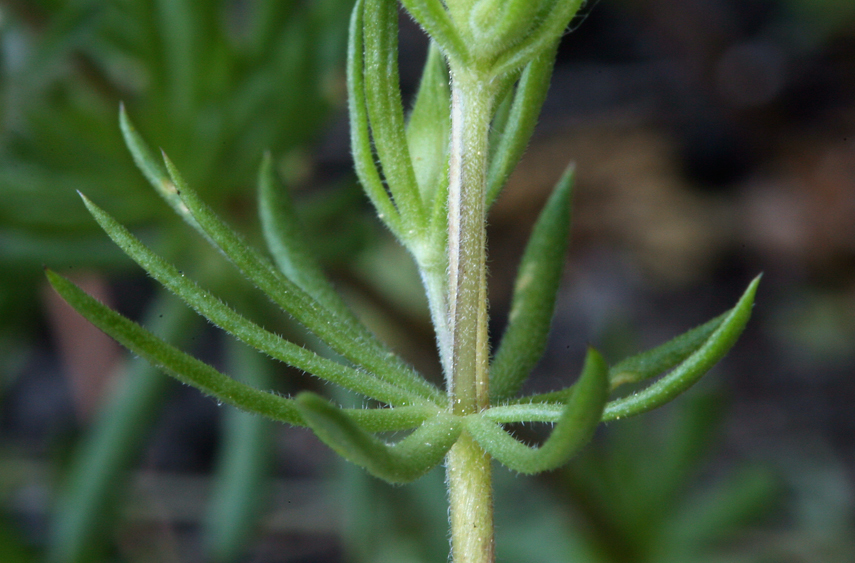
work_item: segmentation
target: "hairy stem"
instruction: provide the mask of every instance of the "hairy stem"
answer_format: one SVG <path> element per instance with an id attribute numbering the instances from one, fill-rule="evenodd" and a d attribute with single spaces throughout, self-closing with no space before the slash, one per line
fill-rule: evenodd
<path id="1" fill-rule="evenodd" d="M 487 333 L 485 201 L 489 128 L 495 94 L 490 87 L 490 82 L 465 72 L 455 72 L 452 68 L 452 129 L 448 207 L 448 302 L 447 309 L 450 361 L 445 361 L 447 383 L 454 413 L 460 415 L 472 414 L 488 407 L 488 370 L 489 354 Z M 494 562 L 490 457 L 465 432 L 447 455 L 447 479 L 449 492 L 452 541 L 452 555 L 454 563 L 490 563 Z"/>
<path id="2" fill-rule="evenodd" d="M 452 373 L 451 337 L 449 331 L 447 313 L 447 283 L 446 270 L 444 262 L 440 266 L 422 267 L 420 269 L 423 285 L 426 291 L 432 322 L 435 329 L 438 348 L 444 374 Z"/>
<path id="3" fill-rule="evenodd" d="M 452 130 L 448 208 L 448 325 L 450 334 L 451 374 L 446 374 L 454 412 L 461 415 L 471 414 L 488 406 L 488 354 L 487 331 L 485 206 L 488 141 L 493 95 L 486 82 L 463 72 L 452 73 Z"/>
<path id="4" fill-rule="evenodd" d="M 449 452 L 446 459 L 446 476 L 451 510 L 450 515 L 453 563 L 494 563 L 493 514 L 491 472 L 491 459 L 471 437 L 464 432 Z"/>

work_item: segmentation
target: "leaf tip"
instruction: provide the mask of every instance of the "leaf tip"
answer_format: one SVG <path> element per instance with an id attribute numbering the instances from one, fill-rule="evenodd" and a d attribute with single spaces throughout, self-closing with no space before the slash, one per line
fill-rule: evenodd
<path id="1" fill-rule="evenodd" d="M 98 215 L 102 211 L 100 207 L 98 206 L 90 199 L 83 193 L 81 191 L 77 190 L 79 196 L 83 202 L 89 212 L 94 215 Z"/>
<path id="2" fill-rule="evenodd" d="M 158 149 L 161 155 L 162 159 L 167 167 L 167 169 L 170 169 L 170 167 L 174 167 L 174 164 L 171 160 L 166 152 L 162 147 L 158 147 Z"/>
<path id="3" fill-rule="evenodd" d="M 763 277 L 764 273 L 760 272 L 751 282 L 745 292 L 746 296 L 751 300 L 753 306 L 754 301 L 757 290 L 760 282 Z"/>
<path id="4" fill-rule="evenodd" d="M 51 285 L 57 292 L 61 294 L 59 290 L 58 285 L 62 282 L 64 278 L 55 271 L 49 267 L 43 264 L 43 270 L 45 274 L 48 281 Z"/>
<path id="5" fill-rule="evenodd" d="M 131 140 L 136 134 L 135 128 L 129 117 L 126 107 L 123 101 L 120 101 L 119 106 L 119 120 L 120 128 L 125 137 L 126 145 L 132 145 Z"/>

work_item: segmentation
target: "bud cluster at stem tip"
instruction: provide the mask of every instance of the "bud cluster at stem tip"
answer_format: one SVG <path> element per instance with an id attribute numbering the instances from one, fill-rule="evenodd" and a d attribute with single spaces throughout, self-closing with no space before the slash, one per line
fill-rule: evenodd
<path id="1" fill-rule="evenodd" d="M 452 67 L 484 75 L 500 77 L 518 70 L 556 43 L 583 4 L 585 0 L 448 0 L 444 3 L 440 0 L 401 0 L 410 14 L 442 49 Z"/>

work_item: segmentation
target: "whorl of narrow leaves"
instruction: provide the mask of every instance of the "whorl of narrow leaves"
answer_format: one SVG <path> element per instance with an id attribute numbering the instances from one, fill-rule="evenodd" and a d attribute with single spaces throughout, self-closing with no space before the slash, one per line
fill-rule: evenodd
<path id="1" fill-rule="evenodd" d="M 378 403 L 376 408 L 345 409 L 307 391 L 292 399 L 237 381 L 186 353 L 100 303 L 60 275 L 47 270 L 49 283 L 79 312 L 126 347 L 174 377 L 221 401 L 274 420 L 309 428 L 329 447 L 375 476 L 393 483 L 411 482 L 439 464 L 463 434 L 465 442 L 517 472 L 535 473 L 559 468 L 590 440 L 599 422 L 635 415 L 663 405 L 693 385 L 731 349 L 749 320 L 759 279 L 753 281 L 733 309 L 669 342 L 609 367 L 597 351 L 589 349 L 579 381 L 559 391 L 525 397 L 517 395 L 545 349 L 569 237 L 573 167 L 566 170 L 538 218 L 519 266 L 508 324 L 490 365 L 489 406 L 454 414 L 449 395 L 430 383 L 368 330 L 336 291 L 306 244 L 294 201 L 275 178 L 271 157 L 264 157 L 258 176 L 259 210 L 263 233 L 273 260 L 251 247 L 190 188 L 167 156 L 156 160 L 122 108 L 119 121 L 127 146 L 140 170 L 173 210 L 227 258 L 253 286 L 338 355 L 332 360 L 262 328 L 198 285 L 149 248 L 99 206 L 83 197 L 84 204 L 109 237 L 148 273 L 210 322 L 259 352 Z M 444 369 L 448 370 L 447 206 L 448 202 L 452 120 L 450 83 L 462 72 L 469 83 L 481 83 L 488 98 L 482 132 L 492 125 L 493 145 L 483 145 L 483 208 L 493 204 L 529 142 L 548 88 L 558 41 L 583 0 L 402 0 L 403 5 L 431 36 L 431 45 L 419 90 L 409 116 L 403 109 L 398 81 L 396 4 L 385 0 L 357 0 L 351 17 L 347 69 L 352 147 L 356 172 L 380 219 L 413 255 L 424 279 Z M 513 422 L 557 422 L 549 437 L 537 448 L 520 442 L 501 426 Z M 394 444 L 375 433 L 402 430 L 412 431 Z M 635 392 L 608 400 L 625 383 L 639 387 Z"/>
<path id="2" fill-rule="evenodd" d="M 516 471 L 531 473 L 557 468 L 590 438 L 596 423 L 641 413 L 666 403 L 691 386 L 732 348 L 749 318 L 759 278 L 754 280 L 733 310 L 665 344 L 607 368 L 598 353 L 590 350 L 580 382 L 561 391 L 519 399 L 461 419 L 446 411 L 438 391 L 391 356 L 347 309 L 310 255 L 294 226 L 298 223 L 290 199 L 275 185 L 269 160 L 264 161 L 259 179 L 261 212 L 267 238 L 279 268 L 250 248 L 207 208 L 190 189 L 167 158 L 163 176 L 123 114 L 123 127 L 142 168 L 152 174 L 174 208 L 211 241 L 256 285 L 284 309 L 364 369 L 355 369 L 322 357 L 260 328 L 195 284 L 145 246 L 105 212 L 84 197 L 86 206 L 114 241 L 153 276 L 216 325 L 264 353 L 365 396 L 399 408 L 342 410 L 315 396 L 303 394 L 296 401 L 246 386 L 182 352 L 90 297 L 62 277 L 48 270 L 48 279 L 58 292 L 88 319 L 136 353 L 177 378 L 222 401 L 275 420 L 312 428 L 332 449 L 390 483 L 411 481 L 439 463 L 464 427 L 491 456 Z M 520 266 L 509 324 L 493 363 L 493 396 L 496 403 L 508 400 L 516 393 L 544 350 L 569 230 L 572 169 L 568 169 L 538 220 Z M 549 438 L 538 449 L 523 445 L 501 428 L 501 422 L 540 421 L 559 423 Z M 607 403 L 609 391 L 625 383 L 639 383 L 671 369 L 670 373 L 640 391 Z M 388 444 L 368 432 L 416 428 L 412 434 L 396 444 Z M 344 330 L 359 346 L 340 340 Z"/>
<path id="3" fill-rule="evenodd" d="M 570 457 L 590 440 L 599 422 L 608 397 L 608 370 L 605 362 L 597 351 L 589 350 L 581 376 L 561 411 L 557 424 L 549 438 L 540 447 L 532 448 L 518 441 L 502 429 L 500 425 L 483 417 L 472 418 L 467 428 L 485 451 L 512 470 L 530 474 L 551 470 L 563 465 Z"/>
<path id="4" fill-rule="evenodd" d="M 298 409 L 306 423 L 317 435 L 324 442 L 343 457 L 364 468 L 373 475 L 392 483 L 405 483 L 416 479 L 440 463 L 461 432 L 461 420 L 448 413 L 438 414 L 425 422 L 411 434 L 395 444 L 388 444 L 366 432 L 340 409 L 334 406 L 320 396 L 306 392 L 297 396 Z"/>

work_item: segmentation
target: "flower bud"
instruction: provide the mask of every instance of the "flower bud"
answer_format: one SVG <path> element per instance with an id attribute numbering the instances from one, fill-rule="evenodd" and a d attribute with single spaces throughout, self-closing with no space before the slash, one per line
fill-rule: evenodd
<path id="1" fill-rule="evenodd" d="M 492 59 L 517 43 L 530 32 L 537 22 L 537 17 L 542 1 L 534 0 L 477 0 L 469 13 L 468 24 L 475 42 L 475 52 L 488 59 Z"/>

